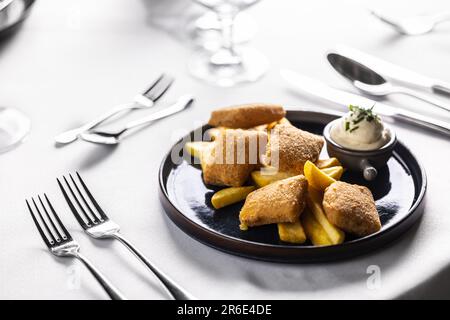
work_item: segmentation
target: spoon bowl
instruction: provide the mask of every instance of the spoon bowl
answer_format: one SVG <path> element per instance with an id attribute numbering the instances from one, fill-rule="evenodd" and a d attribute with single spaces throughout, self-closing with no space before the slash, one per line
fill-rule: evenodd
<path id="1" fill-rule="evenodd" d="M 13 33 L 19 28 L 21 24 L 28 16 L 35 1 L 36 0 L 4 0 L 0 2 L 0 39 L 7 37 Z"/>
<path id="2" fill-rule="evenodd" d="M 388 81 L 382 76 L 376 72 L 372 69 L 354 60 L 345 56 L 334 52 L 327 53 L 327 60 L 336 71 L 347 79 L 352 82 L 359 81 L 363 83 L 377 85 L 386 83 Z"/>
<path id="3" fill-rule="evenodd" d="M 375 84 L 377 85 L 364 83 L 357 80 L 353 82 L 353 84 L 357 89 L 364 93 L 374 96 L 385 96 L 389 94 L 394 93 L 395 89 L 395 88 L 391 83 L 387 82 L 380 84 Z"/>
<path id="4" fill-rule="evenodd" d="M 114 133 L 110 133 L 99 131 L 92 131 L 90 132 L 83 133 L 79 136 L 85 141 L 86 141 L 98 144 L 114 145 L 119 143 L 119 140 L 120 134 Z"/>

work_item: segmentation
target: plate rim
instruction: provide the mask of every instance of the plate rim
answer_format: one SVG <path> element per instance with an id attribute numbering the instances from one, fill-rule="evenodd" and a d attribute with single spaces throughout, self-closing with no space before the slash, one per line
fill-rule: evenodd
<path id="1" fill-rule="evenodd" d="M 393 152 L 398 153 L 396 148 L 403 148 L 405 152 L 411 156 L 414 161 L 420 175 L 421 184 L 415 187 L 417 194 L 407 214 L 392 225 L 387 228 L 376 233 L 365 237 L 353 239 L 338 245 L 322 246 L 307 246 L 280 244 L 278 245 L 256 242 L 237 238 L 214 231 L 199 224 L 190 219 L 174 204 L 169 195 L 165 186 L 164 179 L 164 168 L 175 144 L 171 145 L 170 149 L 164 156 L 161 162 L 158 174 L 160 200 L 166 213 L 175 225 L 190 236 L 202 243 L 228 253 L 253 259 L 278 262 L 291 262 L 298 263 L 336 260 L 377 250 L 383 246 L 383 244 L 378 247 L 353 254 L 347 254 L 341 252 L 331 258 L 309 257 L 283 257 L 271 254 L 267 255 L 256 255 L 244 252 L 240 252 L 229 248 L 230 246 L 242 244 L 252 247 L 253 251 L 257 251 L 267 249 L 279 251 L 283 251 L 288 254 L 292 251 L 305 252 L 313 252 L 319 254 L 321 250 L 325 255 L 327 251 L 341 251 L 346 250 L 350 247 L 370 245 L 369 244 L 382 238 L 387 238 L 384 244 L 388 243 L 400 236 L 415 223 L 416 220 L 422 216 L 423 212 L 424 202 L 427 189 L 427 176 L 424 168 L 417 158 L 405 144 L 400 140 Z M 286 107 L 287 113 L 286 117 L 293 113 L 312 113 L 319 117 L 337 117 L 342 116 L 343 112 L 321 108 L 295 107 Z M 210 240 L 210 238 L 216 238 L 213 244 L 197 235 L 194 231 L 185 229 L 200 229 L 204 236 Z M 177 141 L 177 143 L 183 140 L 187 135 L 191 135 L 194 131 L 202 129 L 206 124 L 193 130 Z M 231 243 L 225 246 L 216 245 L 215 242 L 220 240 Z M 402 228 L 405 230 L 394 236 L 391 234 L 397 229 Z M 397 159 L 405 162 L 401 156 L 397 155 Z M 413 220 L 406 226 L 406 220 Z M 406 164 L 409 171 L 411 169 L 407 162 Z M 181 218 L 182 222 L 176 218 Z M 181 227 L 179 223 L 184 224 Z"/>

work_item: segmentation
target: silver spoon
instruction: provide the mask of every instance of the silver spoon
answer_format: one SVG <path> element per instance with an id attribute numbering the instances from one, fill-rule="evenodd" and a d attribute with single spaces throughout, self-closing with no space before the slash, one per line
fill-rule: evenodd
<path id="1" fill-rule="evenodd" d="M 141 119 L 129 122 L 123 129 L 108 132 L 104 131 L 92 131 L 80 134 L 80 136 L 83 140 L 99 144 L 106 144 L 111 145 L 118 144 L 122 135 L 128 131 L 142 126 L 176 113 L 182 111 L 190 106 L 195 99 L 190 95 L 184 95 L 178 99 L 178 101 L 169 107 L 151 114 Z"/>
<path id="2" fill-rule="evenodd" d="M 385 97 L 391 94 L 402 94 L 414 97 L 438 107 L 447 111 L 450 111 L 450 106 L 439 100 L 425 94 L 419 93 L 406 87 L 394 85 L 386 80 L 383 76 L 364 65 L 351 59 L 336 53 L 328 53 L 327 59 L 335 70 L 350 81 L 358 89 L 362 92 L 374 96 Z"/>
<path id="3" fill-rule="evenodd" d="M 14 0 L 2 0 L 4 1 L 0 1 L 0 11 L 2 10 L 11 4 Z"/>
<path id="4" fill-rule="evenodd" d="M 353 82 L 354 86 L 362 92 L 369 95 L 375 96 L 384 97 L 390 94 L 402 94 L 414 97 L 423 101 L 434 105 L 440 108 L 445 110 L 450 111 L 450 106 L 445 105 L 443 102 L 428 95 L 420 93 L 405 87 L 401 86 L 394 86 L 392 83 L 388 82 L 376 85 L 364 83 L 357 80 Z"/>
<path id="5" fill-rule="evenodd" d="M 375 11 L 371 11 L 371 13 L 382 21 L 390 25 L 397 31 L 402 34 L 407 35 L 420 35 L 425 34 L 432 31 L 437 25 L 443 22 L 450 20 L 450 12 L 445 12 L 432 15 L 426 15 L 403 18 L 397 18 L 389 17 L 385 15 Z"/>

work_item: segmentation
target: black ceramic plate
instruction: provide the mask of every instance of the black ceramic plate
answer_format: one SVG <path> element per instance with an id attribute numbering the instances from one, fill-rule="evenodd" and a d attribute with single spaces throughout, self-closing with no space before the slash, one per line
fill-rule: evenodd
<path id="1" fill-rule="evenodd" d="M 300 262 L 329 261 L 358 255 L 381 247 L 404 233 L 422 215 L 426 185 L 426 178 L 424 170 L 407 148 L 400 141 L 395 148 L 393 157 L 389 161 L 386 167 L 379 171 L 379 175 L 375 181 L 368 183 L 355 174 L 345 173 L 341 180 L 367 186 L 373 193 L 382 224 L 382 228 L 378 233 L 362 238 L 352 238 L 347 235 L 346 241 L 341 245 L 316 247 L 309 244 L 293 245 L 279 241 L 276 224 L 252 228 L 247 231 L 240 231 L 238 215 L 243 202 L 217 210 L 212 207 L 210 199 L 214 192 L 221 189 L 203 184 L 200 166 L 190 164 L 186 159 L 179 161 L 172 161 L 171 154 L 178 154 L 182 149 L 178 143 L 162 161 L 159 176 L 161 201 L 169 217 L 180 229 L 203 243 L 229 253 L 247 257 L 271 261 Z M 325 125 L 339 116 L 334 114 L 303 110 L 287 112 L 287 117 L 295 126 L 320 135 Z M 199 132 L 208 128 L 204 126 Z"/>

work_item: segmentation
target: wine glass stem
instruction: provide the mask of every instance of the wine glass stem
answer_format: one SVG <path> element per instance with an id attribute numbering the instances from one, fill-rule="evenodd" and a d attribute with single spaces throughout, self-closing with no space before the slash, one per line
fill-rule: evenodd
<path id="1" fill-rule="evenodd" d="M 220 16 L 219 19 L 221 23 L 222 27 L 222 34 L 223 40 L 222 38 L 223 43 L 222 44 L 223 48 L 230 51 L 230 53 L 234 53 L 233 47 L 234 47 L 233 41 L 234 23 L 234 16 Z"/>
<path id="2" fill-rule="evenodd" d="M 236 52 L 234 48 L 233 35 L 234 26 L 235 14 L 228 15 L 219 14 L 218 18 L 221 24 L 222 38 L 222 43 L 221 47 L 211 58 L 211 63 L 215 66 L 237 66 L 241 64 L 241 58 Z"/>

